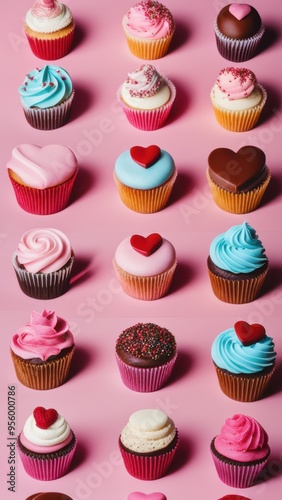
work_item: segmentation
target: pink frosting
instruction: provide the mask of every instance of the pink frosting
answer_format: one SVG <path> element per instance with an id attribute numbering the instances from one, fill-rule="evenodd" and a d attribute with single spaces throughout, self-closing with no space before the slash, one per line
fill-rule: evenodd
<path id="1" fill-rule="evenodd" d="M 64 319 L 57 317 L 54 311 L 48 311 L 44 309 L 41 314 L 36 312 L 32 312 L 30 322 L 26 325 L 18 330 L 13 336 L 11 343 L 11 348 L 14 353 L 23 359 L 41 358 L 44 362 L 51 356 L 60 354 L 61 350 L 70 347 L 74 344 L 74 339 L 72 334 L 69 329 L 69 325 Z"/>
<path id="2" fill-rule="evenodd" d="M 132 35 L 141 38 L 157 39 L 165 37 L 174 30 L 174 25 L 173 18 L 170 12 L 167 8 L 157 1 L 147 0 L 142 0 L 130 8 L 124 19 L 126 30 Z"/>
<path id="3" fill-rule="evenodd" d="M 268 435 L 259 423 L 253 418 L 240 414 L 236 414 L 232 417 L 227 419 L 222 427 L 219 435 L 215 438 L 214 445 L 217 451 L 224 456 L 231 459 L 242 462 L 247 462 L 264 458 L 269 451 L 268 439 Z"/>
<path id="4" fill-rule="evenodd" d="M 61 13 L 62 9 L 61 4 L 59 3 L 55 0 L 37 0 L 34 4 L 31 10 L 32 14 L 37 17 L 52 18 L 57 16 Z"/>
<path id="5" fill-rule="evenodd" d="M 23 234 L 16 251 L 16 255 L 19 263 L 23 265 L 28 272 L 35 273 L 41 272 L 44 273 L 49 273 L 54 272 L 63 267 L 67 263 L 71 256 L 72 252 L 70 242 L 64 233 L 56 229 L 46 228 L 39 228 L 37 229 L 32 229 Z"/>
<path id="6" fill-rule="evenodd" d="M 68 436 L 64 441 L 56 445 L 48 446 L 43 446 L 37 445 L 28 440 L 25 436 L 23 432 L 20 435 L 20 440 L 23 446 L 24 446 L 29 450 L 36 453 L 52 453 L 57 451 L 68 445 L 71 441 L 73 436 L 70 432 Z"/>
<path id="7" fill-rule="evenodd" d="M 242 99 L 247 97 L 253 92 L 256 82 L 256 78 L 253 72 L 245 68 L 241 68 L 227 67 L 220 72 L 216 82 L 220 90 L 226 94 L 229 100 L 235 100 Z"/>

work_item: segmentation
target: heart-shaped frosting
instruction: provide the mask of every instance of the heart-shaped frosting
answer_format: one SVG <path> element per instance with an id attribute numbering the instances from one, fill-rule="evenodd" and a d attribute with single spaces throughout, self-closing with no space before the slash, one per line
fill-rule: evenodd
<path id="1" fill-rule="evenodd" d="M 131 157 L 134 161 L 140 165 L 145 168 L 149 168 L 152 165 L 157 162 L 160 157 L 161 153 L 161 151 L 159 147 L 155 145 L 151 145 L 147 147 L 135 146 L 134 146 L 130 148 L 130 153 Z"/>
<path id="2" fill-rule="evenodd" d="M 235 193 L 243 189 L 252 188 L 253 183 L 260 183 L 266 175 L 265 162 L 266 160 L 264 152 L 259 148 L 254 146 L 244 146 L 235 152 L 227 148 L 218 148 L 212 151 L 208 157 L 209 171 L 212 180 L 221 187 Z"/>
<path id="3" fill-rule="evenodd" d="M 48 429 L 52 424 L 56 422 L 58 415 L 58 413 L 54 408 L 46 409 L 43 407 L 36 407 L 33 412 L 33 414 L 37 427 L 38 427 L 42 429 Z"/>
<path id="4" fill-rule="evenodd" d="M 147 257 L 153 253 L 161 246 L 162 242 L 162 237 L 157 233 L 153 233 L 146 237 L 139 235 L 133 235 L 130 240 L 130 243 L 133 248 L 138 252 Z"/>
<path id="5" fill-rule="evenodd" d="M 233 3 L 235 4 L 231 4 L 229 8 L 229 12 L 239 21 L 246 17 L 251 11 L 251 6 L 247 4 L 239 3 Z"/>
<path id="6" fill-rule="evenodd" d="M 245 321 L 237 321 L 234 326 L 235 333 L 244 346 L 250 345 L 260 341 L 266 336 L 265 329 L 262 325 L 258 324 L 250 324 Z"/>
<path id="7" fill-rule="evenodd" d="M 130 493 L 127 500 L 167 500 L 165 495 L 159 492 L 155 492 L 150 494 L 146 494 L 141 492 L 134 492 Z"/>

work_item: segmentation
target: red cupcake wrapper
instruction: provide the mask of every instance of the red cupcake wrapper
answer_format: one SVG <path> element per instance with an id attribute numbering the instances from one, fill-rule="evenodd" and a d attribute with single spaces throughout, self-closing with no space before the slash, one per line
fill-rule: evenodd
<path id="1" fill-rule="evenodd" d="M 130 366 L 125 363 L 121 360 L 116 353 L 116 359 L 118 367 L 120 372 L 121 378 L 125 386 L 134 391 L 139 392 L 153 392 L 158 390 L 165 385 L 165 384 L 170 377 L 176 360 L 177 354 L 169 361 L 165 364 L 160 366 L 149 368 L 143 368 Z"/>
<path id="2" fill-rule="evenodd" d="M 69 120 L 72 103 L 74 96 L 74 90 L 71 94 L 64 102 L 50 108 L 43 109 L 37 108 L 28 108 L 23 105 L 23 109 L 27 122 L 34 128 L 41 130 L 51 130 L 59 128 L 66 124 Z"/>
<path id="3" fill-rule="evenodd" d="M 30 47 L 32 51 L 35 56 L 41 59 L 48 60 L 54 60 L 62 58 L 70 52 L 73 39 L 74 35 L 74 29 L 65 36 L 48 40 L 46 39 L 41 39 L 30 36 L 27 32 L 26 34 Z"/>
<path id="4" fill-rule="evenodd" d="M 232 39 L 222 34 L 219 30 L 215 22 L 214 28 L 217 46 L 217 48 L 221 56 L 230 61 L 235 62 L 243 62 L 248 60 L 254 57 L 257 51 L 258 46 L 260 42 L 265 31 L 265 27 L 262 25 L 258 33 L 251 37 L 247 39 L 241 40 Z"/>
<path id="5" fill-rule="evenodd" d="M 13 186 L 17 201 L 20 207 L 27 212 L 38 215 L 47 215 L 59 212 L 67 206 L 71 193 L 77 175 L 78 169 L 72 176 L 72 177 L 61 184 L 44 189 L 38 189 L 23 185 L 14 180 L 9 173 L 10 180 Z"/>

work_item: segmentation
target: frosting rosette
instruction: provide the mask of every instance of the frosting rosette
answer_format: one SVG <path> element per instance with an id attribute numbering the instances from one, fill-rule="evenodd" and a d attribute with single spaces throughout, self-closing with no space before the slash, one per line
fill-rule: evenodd
<path id="1" fill-rule="evenodd" d="M 70 10 L 67 6 L 60 2 L 56 0 L 37 0 L 31 9 L 29 9 L 26 15 L 25 21 L 28 27 L 32 30 L 39 33 L 52 33 L 59 30 L 63 29 L 71 23 L 73 19 L 72 14 Z"/>
<path id="2" fill-rule="evenodd" d="M 72 333 L 70 332 L 69 325 L 64 319 L 57 316 L 54 311 L 47 311 L 45 308 L 42 313 L 32 312 L 30 322 L 26 325 L 18 330 L 13 336 L 11 344 L 11 348 L 14 353 L 21 358 L 27 360 L 37 357 L 46 362 L 51 356 L 56 356 L 64 349 L 66 349 L 74 345 L 74 339 Z"/>
<path id="3" fill-rule="evenodd" d="M 138 69 L 133 72 L 128 74 L 128 77 L 124 84 L 124 91 L 128 93 L 131 97 L 145 98 L 154 96 L 156 94 L 162 83 L 162 78 L 153 65 L 149 64 L 143 64 Z"/>
<path id="4" fill-rule="evenodd" d="M 250 273 L 260 268 L 268 262 L 264 248 L 256 233 L 255 229 L 245 222 L 243 224 L 232 226 L 230 229 L 214 238 L 210 246 L 210 257 L 213 263 L 221 269 L 237 274 L 243 273 L 244 274 Z"/>
<path id="5" fill-rule="evenodd" d="M 221 70 L 218 77 L 216 82 L 221 91 L 224 92 L 229 100 L 236 100 L 245 98 L 249 96 L 253 91 L 257 82 L 254 74 L 251 70 L 244 68 L 240 68 L 228 67 Z"/>
<path id="6" fill-rule="evenodd" d="M 27 74 L 23 83 L 18 89 L 21 96 L 22 105 L 26 108 L 34 108 L 44 109 L 53 107 L 67 100 L 73 94 L 73 88 L 71 78 L 67 71 L 59 66 L 51 65 L 45 65 L 43 68 L 34 70 Z"/>
<path id="7" fill-rule="evenodd" d="M 158 1 L 146 0 L 142 0 L 131 7 L 124 18 L 124 23 L 127 30 L 131 35 L 146 39 L 156 39 L 164 37 L 174 31 L 174 20 L 169 10 Z"/>

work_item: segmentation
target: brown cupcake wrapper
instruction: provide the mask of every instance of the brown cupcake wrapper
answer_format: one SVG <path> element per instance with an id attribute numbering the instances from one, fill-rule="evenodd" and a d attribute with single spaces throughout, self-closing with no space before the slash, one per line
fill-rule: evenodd
<path id="1" fill-rule="evenodd" d="M 234 400 L 242 402 L 250 402 L 258 400 L 262 398 L 271 379 L 276 367 L 275 363 L 272 369 L 259 375 L 258 373 L 252 376 L 252 374 L 243 376 L 239 374 L 233 374 L 221 369 L 214 363 L 215 368 L 217 375 L 220 388 L 225 395 Z"/>
<path id="2" fill-rule="evenodd" d="M 247 39 L 241 40 L 232 39 L 222 34 L 218 28 L 216 21 L 214 26 L 217 48 L 221 56 L 230 61 L 237 62 L 243 62 L 253 58 L 256 54 L 258 46 L 262 38 L 266 28 L 262 25 L 257 33 L 251 37 Z"/>
<path id="3" fill-rule="evenodd" d="M 127 186 L 120 181 L 114 173 L 114 179 L 121 199 L 125 206 L 136 212 L 143 213 L 154 213 L 163 209 L 167 204 L 177 177 L 176 168 L 170 178 L 160 186 L 150 189 L 140 190 L 142 189 L 137 189 Z"/>
<path id="4" fill-rule="evenodd" d="M 71 108 L 74 96 L 74 90 L 71 94 L 67 99 L 61 103 L 55 106 L 48 108 L 44 109 L 36 108 L 28 108 L 23 105 L 23 109 L 27 122 L 34 128 L 41 130 L 53 130 L 61 127 L 68 122 L 70 116 Z"/>
<path id="5" fill-rule="evenodd" d="M 267 187 L 271 179 L 271 174 L 269 170 L 266 178 L 260 185 L 253 189 L 247 192 L 235 193 L 226 190 L 217 185 L 212 179 L 207 168 L 206 174 L 209 184 L 213 198 L 215 202 L 221 209 L 234 214 L 241 214 L 248 213 L 255 210 L 260 204 Z"/>
<path id="6" fill-rule="evenodd" d="M 170 287 L 177 264 L 176 258 L 175 261 L 171 267 L 162 273 L 155 276 L 143 277 L 132 275 L 120 268 L 114 260 L 113 265 L 118 278 L 123 289 L 126 294 L 134 298 L 141 300 L 156 300 L 166 295 Z"/>
<path id="7" fill-rule="evenodd" d="M 37 390 L 47 390 L 55 388 L 63 384 L 67 380 L 73 355 L 75 350 L 75 346 L 73 346 L 72 350 L 60 358 L 50 361 L 43 362 L 39 364 L 28 362 L 18 356 L 10 349 L 12 359 L 17 377 L 20 382 L 27 387 Z"/>
<path id="8" fill-rule="evenodd" d="M 29 43 L 31 49 L 34 55 L 39 58 L 45 60 L 56 60 L 62 58 L 70 52 L 74 36 L 75 29 L 74 28 L 66 35 L 51 39 L 37 38 L 27 33 L 25 33 Z"/>

